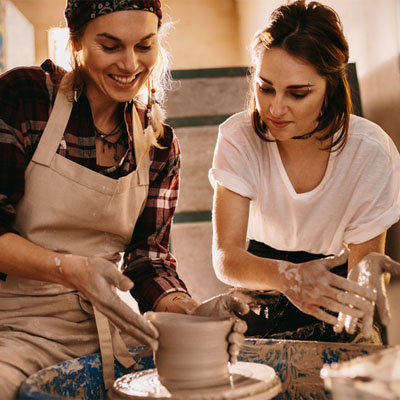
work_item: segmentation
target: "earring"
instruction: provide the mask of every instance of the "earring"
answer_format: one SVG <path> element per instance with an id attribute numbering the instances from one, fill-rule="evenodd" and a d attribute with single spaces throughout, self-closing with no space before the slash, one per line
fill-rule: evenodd
<path id="1" fill-rule="evenodd" d="M 146 126 L 144 130 L 144 137 L 146 149 L 149 150 L 152 145 L 156 145 L 157 141 L 155 137 L 156 123 L 155 118 L 157 118 L 156 111 L 157 113 L 156 100 L 156 90 L 152 86 L 151 78 L 150 76 L 147 83 L 147 87 L 148 95 L 146 109 L 145 114 Z"/>
<path id="2" fill-rule="evenodd" d="M 161 125 L 165 120 L 165 115 L 156 97 L 156 89 L 152 85 L 152 81 L 150 76 L 147 82 L 147 105 L 145 105 L 145 120 L 147 125 L 143 133 L 146 148 L 149 150 L 151 146 L 160 147 L 157 140 L 162 131 Z"/>
<path id="3" fill-rule="evenodd" d="M 148 99 L 146 109 L 146 114 L 147 126 L 153 126 L 154 121 L 153 120 L 153 111 L 154 106 L 156 103 L 156 91 L 157 90 L 152 87 L 152 81 L 150 76 L 147 83 L 148 95 Z"/>

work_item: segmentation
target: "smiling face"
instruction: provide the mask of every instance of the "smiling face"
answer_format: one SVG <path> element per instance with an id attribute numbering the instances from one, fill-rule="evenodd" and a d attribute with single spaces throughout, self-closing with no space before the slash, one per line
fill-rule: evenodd
<path id="1" fill-rule="evenodd" d="M 86 92 L 89 99 L 101 102 L 127 102 L 137 95 L 149 76 L 157 60 L 159 48 L 158 37 L 158 19 L 156 15 L 147 11 L 131 10 L 110 13 L 90 21 L 85 28 L 83 36 L 79 39 L 75 46 L 76 50 L 80 52 L 81 67 L 85 76 Z"/>
<path id="2" fill-rule="evenodd" d="M 283 141 L 309 133 L 317 126 L 317 119 L 324 101 L 326 89 L 326 80 L 318 74 L 314 67 L 291 55 L 281 48 L 272 48 L 265 51 L 256 66 L 255 83 L 254 91 L 257 109 L 262 119 L 266 124 L 271 134 L 276 140 Z"/>

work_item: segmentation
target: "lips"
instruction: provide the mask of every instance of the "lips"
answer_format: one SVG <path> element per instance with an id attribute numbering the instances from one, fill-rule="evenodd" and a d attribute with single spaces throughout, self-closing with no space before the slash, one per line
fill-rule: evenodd
<path id="1" fill-rule="evenodd" d="M 125 85 L 128 85 L 133 83 L 139 74 L 129 76 L 111 75 L 112 74 L 108 75 L 115 81 L 118 83 Z"/>
<path id="2" fill-rule="evenodd" d="M 289 125 L 292 122 L 290 121 L 284 121 L 269 119 L 270 121 L 274 126 L 275 127 L 280 129 L 285 127 Z"/>

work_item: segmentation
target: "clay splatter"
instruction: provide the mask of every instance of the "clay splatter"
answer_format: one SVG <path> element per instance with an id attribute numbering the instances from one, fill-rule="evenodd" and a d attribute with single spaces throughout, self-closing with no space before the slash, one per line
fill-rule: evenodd
<path id="1" fill-rule="evenodd" d="M 287 280 L 291 280 L 293 279 L 298 283 L 288 287 L 296 293 L 300 292 L 301 277 L 300 276 L 297 267 L 293 266 L 289 263 L 284 261 L 279 260 L 277 261 L 278 267 L 278 269 L 279 273 L 283 274 Z"/>

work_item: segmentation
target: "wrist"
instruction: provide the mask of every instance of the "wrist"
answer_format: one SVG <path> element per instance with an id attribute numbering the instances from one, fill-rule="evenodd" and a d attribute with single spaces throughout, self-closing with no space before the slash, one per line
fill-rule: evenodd
<path id="1" fill-rule="evenodd" d="M 299 269 L 298 271 L 299 266 L 293 263 L 287 261 L 281 260 L 277 260 L 276 263 L 277 271 L 276 288 L 280 293 L 286 294 L 288 290 L 293 289 L 293 287 L 299 284 Z"/>
<path id="2" fill-rule="evenodd" d="M 198 303 L 190 297 L 187 293 L 181 292 L 172 292 L 174 293 L 169 293 L 162 297 L 158 302 L 155 307 L 155 311 L 162 312 L 169 312 L 185 314 L 190 314 L 192 310 L 198 306 Z"/>
<path id="3" fill-rule="evenodd" d="M 67 287 L 78 290 L 77 284 L 75 283 L 84 281 L 82 274 L 84 274 L 87 269 L 85 267 L 87 264 L 87 258 L 82 256 L 78 256 L 70 254 L 58 254 L 54 259 L 54 263 L 56 264 L 59 282 L 61 284 Z"/>

